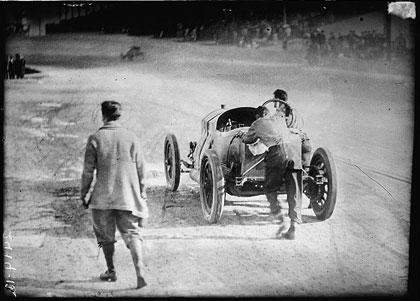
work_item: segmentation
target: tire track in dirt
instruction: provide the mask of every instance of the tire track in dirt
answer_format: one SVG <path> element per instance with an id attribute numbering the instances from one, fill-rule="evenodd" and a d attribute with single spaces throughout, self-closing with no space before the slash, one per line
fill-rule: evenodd
<path id="1" fill-rule="evenodd" d="M 373 244 L 392 253 L 403 260 L 408 259 L 408 253 L 406 253 L 408 249 L 409 229 L 409 205 L 401 201 L 397 203 L 389 203 L 392 199 L 381 189 L 375 190 L 376 183 L 372 182 L 370 183 L 359 176 L 360 172 L 356 169 L 351 170 L 347 169 L 345 175 L 340 176 L 340 184 L 347 192 L 341 192 L 340 197 L 352 190 L 355 196 L 352 203 L 341 204 L 340 208 L 345 215 L 344 219 L 354 226 L 347 229 L 352 232 L 355 237 L 366 238 L 364 243 Z M 399 221 L 399 226 L 395 227 L 392 222 L 388 223 L 383 222 L 379 225 L 373 222 L 380 216 L 380 212 L 384 212 L 392 218 L 392 221 Z M 369 191 L 367 194 L 371 196 L 370 200 L 363 197 L 359 199 L 356 195 Z M 380 228 L 385 225 L 387 228 Z M 390 233 L 384 236 L 384 233 Z M 360 237 L 361 233 L 364 236 Z M 345 201 L 351 201 L 350 199 Z"/>

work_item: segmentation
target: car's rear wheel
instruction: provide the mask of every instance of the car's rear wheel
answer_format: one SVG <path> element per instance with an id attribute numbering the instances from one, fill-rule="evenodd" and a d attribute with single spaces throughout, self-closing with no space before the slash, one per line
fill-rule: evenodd
<path id="1" fill-rule="evenodd" d="M 165 139 L 164 146 L 164 167 L 168 190 L 172 191 L 176 191 L 179 185 L 180 177 L 180 158 L 178 144 L 175 135 L 171 134 L 168 134 Z"/>
<path id="2" fill-rule="evenodd" d="M 305 186 L 304 192 L 310 200 L 313 211 L 319 220 L 326 220 L 331 216 L 335 208 L 337 192 L 337 177 L 335 164 L 331 154 L 328 149 L 318 148 L 314 153 L 311 160 L 309 175 L 311 178 Z"/>
<path id="3" fill-rule="evenodd" d="M 204 219 L 210 223 L 214 223 L 218 222 L 222 214 L 225 200 L 225 184 L 221 165 L 215 150 L 210 149 L 205 151 L 200 166 L 200 200 Z"/>

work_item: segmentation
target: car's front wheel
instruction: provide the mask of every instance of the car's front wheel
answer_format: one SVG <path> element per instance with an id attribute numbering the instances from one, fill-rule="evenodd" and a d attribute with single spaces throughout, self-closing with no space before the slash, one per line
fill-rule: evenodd
<path id="1" fill-rule="evenodd" d="M 210 149 L 205 151 L 200 166 L 200 200 L 204 219 L 210 223 L 214 223 L 218 222 L 222 214 L 225 200 L 225 187 L 224 178 L 221 165 L 215 150 Z"/>

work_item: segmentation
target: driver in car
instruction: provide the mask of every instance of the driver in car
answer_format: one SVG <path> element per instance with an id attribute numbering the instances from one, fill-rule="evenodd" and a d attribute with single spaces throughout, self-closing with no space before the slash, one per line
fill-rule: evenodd
<path id="1" fill-rule="evenodd" d="M 287 152 L 284 144 L 290 134 L 289 130 L 286 125 L 285 117 L 280 114 L 268 115 L 268 108 L 261 106 L 256 109 L 256 119 L 251 125 L 247 133 L 242 133 L 242 139 L 244 143 L 249 144 L 255 143 L 258 139 L 269 148 L 265 156 L 265 182 L 264 184 L 265 194 L 270 205 L 270 210 L 273 215 L 279 215 L 280 225 L 277 235 L 281 238 L 290 239 L 294 239 L 297 224 L 301 224 L 301 209 L 302 205 L 301 194 L 299 190 L 298 171 L 289 168 L 289 162 Z M 277 198 L 277 193 L 283 181 L 283 177 L 285 179 L 288 207 L 289 205 L 289 216 L 291 223 L 287 232 L 285 232 L 286 228 L 283 215 L 281 213 L 281 205 Z"/>
<path id="2" fill-rule="evenodd" d="M 288 128 L 293 129 L 299 134 L 302 140 L 302 165 L 306 173 L 310 172 L 309 171 L 310 161 L 310 156 L 312 148 L 310 142 L 310 140 L 307 135 L 303 130 L 303 125 L 304 123 L 302 118 L 298 116 L 297 111 L 288 104 L 288 96 L 287 92 L 281 89 L 276 89 L 274 92 L 274 99 L 280 100 L 279 105 L 277 108 L 277 112 L 285 116 L 286 120 L 286 124 Z"/>

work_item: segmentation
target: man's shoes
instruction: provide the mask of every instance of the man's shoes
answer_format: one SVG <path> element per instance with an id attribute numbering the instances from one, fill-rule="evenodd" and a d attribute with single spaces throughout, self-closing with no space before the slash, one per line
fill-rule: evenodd
<path id="1" fill-rule="evenodd" d="M 290 227 L 287 232 L 282 234 L 281 237 L 281 239 L 292 240 L 296 239 L 295 238 L 296 226 L 294 222 L 292 222 Z"/>
<path id="2" fill-rule="evenodd" d="M 286 227 L 284 223 L 284 221 L 281 225 L 280 223 L 280 226 L 276 233 L 276 237 L 282 237 L 284 234 L 284 230 L 285 232 Z"/>
<path id="3" fill-rule="evenodd" d="M 143 277 L 138 277 L 137 280 L 137 289 L 140 289 L 146 286 L 147 284 L 144 279 Z"/>
<path id="4" fill-rule="evenodd" d="M 115 282 L 117 280 L 116 273 L 115 271 L 111 271 L 107 270 L 107 271 L 101 274 L 100 273 L 100 278 L 102 281 Z"/>
<path id="5" fill-rule="evenodd" d="M 290 231 L 290 228 L 286 233 L 282 234 L 281 238 L 283 239 L 290 240 L 295 240 L 295 233 L 294 229 L 293 231 Z"/>

